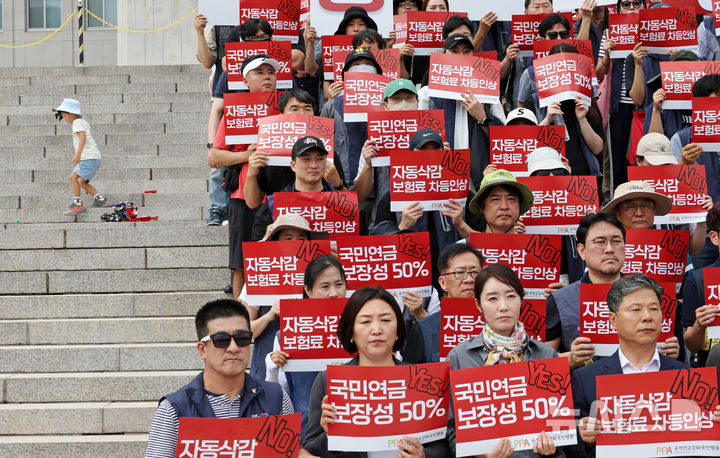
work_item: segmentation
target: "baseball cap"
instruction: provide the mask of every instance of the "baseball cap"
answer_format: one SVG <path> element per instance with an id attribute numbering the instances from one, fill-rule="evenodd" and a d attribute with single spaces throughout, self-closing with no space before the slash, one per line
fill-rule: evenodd
<path id="1" fill-rule="evenodd" d="M 293 146 L 291 153 L 291 159 L 294 160 L 298 156 L 302 155 L 309 151 L 315 150 L 327 155 L 329 155 L 325 147 L 323 142 L 319 138 L 312 136 L 305 136 L 296 140 Z"/>
<path id="2" fill-rule="evenodd" d="M 426 129 L 421 129 L 414 133 L 410 139 L 409 144 L 409 150 L 417 150 L 425 145 L 430 142 L 435 142 L 439 145 L 439 149 L 442 149 L 443 145 L 443 141 L 441 135 L 433 129 L 425 128 Z"/>
<path id="3" fill-rule="evenodd" d="M 512 125 L 511 122 L 518 119 L 524 119 L 531 122 L 536 125 L 538 124 L 537 118 L 534 113 L 530 110 L 526 108 L 517 108 L 509 112 L 507 116 L 505 125 Z"/>
<path id="4" fill-rule="evenodd" d="M 458 44 L 462 42 L 466 43 L 469 47 L 473 48 L 472 41 L 466 35 L 460 34 L 452 34 L 445 39 L 443 48 L 444 50 L 451 49 Z"/>
<path id="5" fill-rule="evenodd" d="M 400 78 L 392 81 L 386 86 L 384 94 L 384 99 L 387 99 L 393 95 L 397 92 L 401 90 L 406 90 L 411 92 L 417 95 L 418 93 L 416 88 L 414 84 L 409 80 Z"/>
<path id="6" fill-rule="evenodd" d="M 362 59 L 366 59 L 370 60 L 372 65 L 376 68 L 378 74 L 382 75 L 383 71 L 381 67 L 377 61 L 374 55 L 371 51 L 361 48 L 357 48 L 349 53 L 346 58 L 342 73 L 344 74 L 356 60 Z"/>
<path id="7" fill-rule="evenodd" d="M 244 61 L 241 67 L 241 72 L 244 78 L 251 70 L 253 70 L 264 64 L 267 64 L 274 68 L 276 72 L 280 70 L 281 66 L 279 62 L 265 54 L 258 54 Z"/>
<path id="8" fill-rule="evenodd" d="M 74 99 L 65 98 L 61 104 L 61 105 L 52 110 L 58 112 L 66 112 L 75 114 L 81 116 L 80 102 Z"/>
<path id="9" fill-rule="evenodd" d="M 678 165 L 677 160 L 672 152 L 671 143 L 669 139 L 662 134 L 655 132 L 647 134 L 640 139 L 638 143 L 636 152 L 637 156 L 644 157 L 647 162 L 651 165 Z"/>

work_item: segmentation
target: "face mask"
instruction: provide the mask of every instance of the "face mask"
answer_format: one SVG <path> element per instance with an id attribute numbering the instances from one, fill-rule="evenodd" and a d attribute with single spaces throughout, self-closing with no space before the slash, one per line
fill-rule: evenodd
<path id="1" fill-rule="evenodd" d="M 388 103 L 388 107 L 389 111 L 399 111 L 418 110 L 418 103 L 405 100 L 403 100 L 397 103 Z"/>
<path id="2" fill-rule="evenodd" d="M 345 72 L 369 73 L 378 74 L 377 70 L 374 66 L 367 64 L 357 64 L 359 65 L 354 65 L 348 70 Z"/>

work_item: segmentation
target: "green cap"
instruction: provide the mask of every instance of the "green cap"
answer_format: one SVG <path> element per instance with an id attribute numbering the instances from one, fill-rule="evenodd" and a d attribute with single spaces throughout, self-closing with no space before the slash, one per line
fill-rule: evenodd
<path id="1" fill-rule="evenodd" d="M 397 79 L 390 82 L 386 87 L 384 94 L 384 100 L 390 97 L 397 92 L 401 90 L 406 90 L 411 92 L 417 95 L 418 93 L 416 88 L 414 84 L 410 80 L 404 79 Z"/>
<path id="2" fill-rule="evenodd" d="M 481 182 L 481 185 L 469 205 L 470 211 L 476 214 L 481 214 L 480 202 L 480 198 L 484 191 L 498 185 L 510 186 L 518 190 L 520 194 L 520 214 L 527 212 L 532 206 L 534 199 L 532 192 L 529 187 L 522 183 L 518 182 L 514 175 L 508 171 L 503 169 L 499 169 L 485 176 Z"/>

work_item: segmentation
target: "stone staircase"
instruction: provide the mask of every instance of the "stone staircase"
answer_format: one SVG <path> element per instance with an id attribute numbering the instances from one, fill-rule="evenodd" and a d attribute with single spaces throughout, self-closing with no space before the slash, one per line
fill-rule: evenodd
<path id="1" fill-rule="evenodd" d="M 194 314 L 204 302 L 221 297 L 230 277 L 227 268 L 227 228 L 204 226 L 208 203 L 207 182 L 209 171 L 205 162 L 207 117 L 209 110 L 208 73 L 199 66 L 48 68 L 0 69 L 0 456 L 143 456 L 151 419 L 159 397 L 185 384 L 203 366 L 195 347 Z M 103 164 L 93 183 L 111 202 L 132 201 L 140 206 L 139 215 L 160 217 L 157 221 L 130 223 L 100 223 L 100 215 L 108 209 L 92 208 L 77 217 L 63 216 L 71 195 L 68 179 L 73 151 L 69 124 L 56 121 L 50 110 L 66 97 L 78 98 L 103 156 Z"/>

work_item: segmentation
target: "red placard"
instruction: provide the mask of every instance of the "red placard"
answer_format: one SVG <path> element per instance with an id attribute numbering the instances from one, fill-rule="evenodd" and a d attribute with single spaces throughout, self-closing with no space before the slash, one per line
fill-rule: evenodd
<path id="1" fill-rule="evenodd" d="M 697 32 L 697 25 L 694 6 L 683 8 L 664 8 L 642 9 L 638 12 L 640 23 L 638 40 L 643 43 L 643 47 L 648 49 L 650 53 L 664 54 L 673 49 L 689 49 L 697 52 L 698 43 Z"/>
<path id="2" fill-rule="evenodd" d="M 470 234 L 470 244 L 482 252 L 485 264 L 504 264 L 509 266 L 518 276 L 525 290 L 526 298 L 544 298 L 544 289 L 551 283 L 559 282 L 561 255 L 561 237 L 557 235 L 483 233 L 476 232 Z"/>
<path id="3" fill-rule="evenodd" d="M 594 356 L 611 356 L 618 348 L 619 344 L 617 332 L 611 323 L 609 317 L 610 312 L 607 305 L 607 294 L 612 284 L 580 284 L 580 336 L 589 337 L 595 348 Z M 658 348 L 669 338 L 674 336 L 674 326 L 677 303 L 674 283 L 660 283 L 664 290 L 661 307 L 663 315 L 660 334 L 658 338 Z"/>
<path id="4" fill-rule="evenodd" d="M 655 224 L 681 224 L 693 222 L 704 222 L 707 212 L 702 207 L 707 191 L 707 185 L 704 165 L 691 165 L 637 166 L 628 167 L 628 179 L 647 181 L 654 191 L 672 198 L 673 206 L 669 214 L 664 216 L 655 216 Z"/>
<path id="5" fill-rule="evenodd" d="M 701 146 L 705 151 L 720 151 L 720 103 L 716 97 L 708 97 L 698 98 L 692 97 L 692 114 L 693 118 L 692 127 L 692 142 Z"/>
<path id="6" fill-rule="evenodd" d="M 287 362 L 282 368 L 286 372 L 309 371 L 324 371 L 328 365 L 338 365 L 348 361 L 352 356 L 343 349 L 337 335 L 337 327 L 340 316 L 347 302 L 347 298 L 331 298 L 327 299 L 283 299 L 280 303 L 280 349 L 289 354 Z"/>
<path id="7" fill-rule="evenodd" d="M 391 152 L 400 151 L 409 151 L 409 141 L 411 136 L 420 129 L 429 128 L 440 133 L 443 140 L 445 140 L 445 124 L 443 110 L 413 110 L 411 111 L 388 111 L 368 113 L 368 139 L 375 142 L 378 150 L 377 156 L 372 158 L 372 167 L 389 166 Z"/>
<path id="8" fill-rule="evenodd" d="M 240 0 L 240 24 L 252 18 L 257 18 L 266 20 L 271 26 L 273 31 L 272 35 L 274 40 L 285 40 L 294 43 L 298 43 L 300 22 L 299 23 L 300 7 L 300 0 Z"/>
<path id="9" fill-rule="evenodd" d="M 263 457 L 298 458 L 301 445 L 301 413 L 296 413 L 291 415 L 222 419 L 215 418 L 181 417 L 179 421 L 178 438 L 175 458 L 190 457 L 211 457 L 219 456 L 248 457 L 259 456 Z"/>
<path id="10" fill-rule="evenodd" d="M 440 345 L 440 356 L 443 361 L 452 349 L 461 343 L 480 335 L 485 324 L 483 316 L 479 312 L 475 298 L 455 298 L 443 297 L 441 300 L 441 322 Z"/>
<path id="11" fill-rule="evenodd" d="M 638 273 L 647 275 L 659 282 L 681 283 L 684 275 L 688 252 L 689 234 L 686 230 L 637 229 L 627 228 L 625 240 L 625 261 L 621 271 L 626 275 Z"/>
<path id="12" fill-rule="evenodd" d="M 224 119 L 226 130 L 225 141 L 226 145 L 249 144 L 257 141 L 258 126 L 261 118 L 278 114 L 277 101 L 280 93 L 273 91 L 271 92 L 258 92 L 228 93 L 224 94 Z"/>
<path id="13" fill-rule="evenodd" d="M 497 52 L 495 51 L 479 51 L 472 54 L 474 55 L 474 56 L 492 60 L 498 60 Z"/>
<path id="14" fill-rule="evenodd" d="M 672 456 L 720 456 L 720 423 L 712 420 L 714 408 L 718 405 L 717 369 L 713 367 L 642 373 L 598 376 L 596 380 L 597 416 L 602 426 L 602 431 L 597 437 L 596 456 L 638 456 L 649 457 Z"/>
<path id="15" fill-rule="evenodd" d="M 291 45 L 289 41 L 264 41 L 260 42 L 227 42 L 225 50 L 228 89 L 233 90 L 247 90 L 247 86 L 243 81 L 243 77 L 241 73 L 241 67 L 244 59 L 248 57 L 263 53 L 268 55 L 280 63 L 281 69 L 276 73 L 277 81 L 276 89 L 292 89 L 293 82 L 292 78 Z"/>
<path id="16" fill-rule="evenodd" d="M 312 231 L 324 231 L 329 233 L 332 240 L 338 237 L 359 235 L 359 209 L 357 195 L 355 191 L 345 191 L 341 192 L 280 192 L 274 193 L 274 216 L 276 220 L 280 215 L 289 213 L 302 215 L 308 222 Z"/>
<path id="17" fill-rule="evenodd" d="M 424 56 L 443 50 L 444 42 L 442 35 L 442 30 L 445 23 L 450 17 L 457 16 L 467 17 L 467 13 L 463 12 L 429 11 L 410 11 L 404 14 L 394 16 L 394 26 L 396 33 L 396 40 L 393 47 L 399 48 L 406 44 L 414 45 L 415 51 L 415 55 Z"/>
<path id="18" fill-rule="evenodd" d="M 713 12 L 714 20 L 716 35 L 720 37 L 720 0 L 713 0 L 712 3 Z"/>
<path id="19" fill-rule="evenodd" d="M 397 451 L 398 440 L 405 436 L 415 437 L 421 444 L 445 438 L 447 428 L 449 396 L 449 364 L 445 362 L 385 367 L 329 366 L 327 372 L 328 401 L 336 407 L 336 419 L 328 428 L 328 449 L 343 451 Z"/>
<path id="20" fill-rule="evenodd" d="M 290 166 L 292 149 L 297 139 L 310 135 L 319 138 L 323 143 L 328 152 L 328 159 L 332 160 L 334 156 L 334 119 L 303 114 L 281 114 L 273 116 L 264 117 L 259 120 L 257 140 L 257 150 L 266 153 L 268 161 L 266 165 L 275 166 Z"/>
<path id="21" fill-rule="evenodd" d="M 400 78 L 400 57 L 398 49 L 383 49 L 381 50 L 370 50 L 383 71 L 383 75 L 393 80 Z M 333 74 L 332 79 L 336 82 L 342 81 L 342 71 L 344 67 L 346 58 L 350 51 L 342 50 L 333 52 Z"/>
<path id="22" fill-rule="evenodd" d="M 564 357 L 543 360 L 525 361 L 515 363 L 477 367 L 452 371 L 450 375 L 455 416 L 456 442 L 456 455 L 463 456 L 490 453 L 502 438 L 509 438 L 516 451 L 531 450 L 540 433 L 548 431 L 556 446 L 577 444 L 569 367 Z"/>
<path id="23" fill-rule="evenodd" d="M 564 157 L 565 150 L 565 127 L 553 125 L 551 126 L 490 126 L 490 163 L 511 172 L 516 176 L 528 176 L 527 155 L 537 148 L 546 146 L 555 149 Z"/>
<path id="24" fill-rule="evenodd" d="M 720 268 L 704 268 L 703 271 L 705 295 L 706 300 L 705 305 L 712 305 L 720 308 Z M 716 316 L 715 320 L 711 325 L 707 327 L 707 339 L 715 339 L 720 338 L 720 316 Z"/>
<path id="25" fill-rule="evenodd" d="M 463 206 L 467 198 L 470 174 L 470 149 L 452 150 L 424 151 L 420 155 L 415 151 L 394 152 L 390 159 L 390 210 L 400 212 L 412 202 L 418 202 L 424 211 L 441 210 L 449 199 L 458 199 Z"/>
<path id="26" fill-rule="evenodd" d="M 523 299 L 519 320 L 522 322 L 529 337 L 533 339 L 545 342 L 546 320 L 546 299 L 528 299 Z"/>
<path id="27" fill-rule="evenodd" d="M 278 299 L 302 298 L 304 274 L 305 269 L 308 263 L 319 256 L 330 254 L 330 242 L 326 240 L 314 241 L 298 241 L 243 242 L 243 252 L 248 304 L 254 306 L 262 306 L 271 304 Z"/>
<path id="28" fill-rule="evenodd" d="M 720 73 L 720 61 L 674 61 L 672 62 L 660 62 L 660 66 L 662 87 L 665 91 L 666 98 L 662 105 L 662 109 L 692 109 L 692 87 L 697 80 L 706 74 L 715 73 Z"/>
<path id="29" fill-rule="evenodd" d="M 430 245 L 428 232 L 417 232 L 386 235 L 351 237 L 345 237 L 337 240 L 337 248 L 338 258 L 344 268 L 346 274 L 347 290 L 351 292 L 369 284 L 380 286 L 392 293 L 402 308 L 402 293 L 413 291 L 425 297 L 430 297 L 432 291 Z"/>
<path id="30" fill-rule="evenodd" d="M 557 39 L 555 40 L 539 40 L 534 43 L 533 48 L 533 58 L 536 60 L 548 56 L 553 46 L 562 43 L 569 44 L 577 48 L 580 54 L 593 59 L 593 54 L 592 45 L 590 40 L 562 39 Z"/>
<path id="31" fill-rule="evenodd" d="M 610 52 L 610 58 L 624 58 L 631 53 L 638 41 L 639 27 L 639 16 L 636 14 L 614 14 L 609 16 L 609 28 L 608 30 L 609 38 L 614 43 L 615 47 Z"/>
<path id="32" fill-rule="evenodd" d="M 532 190 L 534 198 L 533 206 L 522 217 L 527 233 L 544 234 L 574 234 L 582 217 L 588 213 L 599 211 L 597 180 L 595 176 L 553 176 L 551 177 L 519 177 L 517 180 L 525 184 Z"/>
<path id="33" fill-rule="evenodd" d="M 538 14 L 532 15 L 526 14 L 512 15 L 512 43 L 518 45 L 520 52 L 520 56 L 525 57 L 529 57 L 533 55 L 533 44 L 541 39 L 538 30 L 540 22 L 552 14 Z M 571 25 L 573 22 L 572 14 L 568 12 L 563 13 L 554 13 L 565 17 Z M 572 30 L 569 32 L 572 34 Z"/>
<path id="34" fill-rule="evenodd" d="M 367 122 L 367 113 L 384 111 L 383 103 L 384 97 L 384 92 L 387 85 L 391 80 L 388 76 L 364 73 L 347 73 L 343 84 L 344 94 L 344 122 Z"/>
<path id="35" fill-rule="evenodd" d="M 573 100 L 580 96 L 589 106 L 592 95 L 593 60 L 585 55 L 573 53 L 559 53 L 535 60 L 534 65 L 538 94 L 541 107 L 545 107 L 556 101 Z"/>
<path id="36" fill-rule="evenodd" d="M 500 64 L 497 60 L 487 59 L 481 57 L 434 53 L 430 55 L 429 89 L 428 93 L 431 96 L 455 100 L 464 100 L 463 95 L 470 92 L 482 103 L 499 103 L 500 73 Z"/>
<path id="37" fill-rule="evenodd" d="M 322 48 L 322 57 L 324 78 L 327 82 L 333 79 L 333 53 L 340 51 L 350 52 L 353 49 L 352 44 L 353 35 L 331 35 L 329 36 L 323 36 L 321 40 Z"/>

